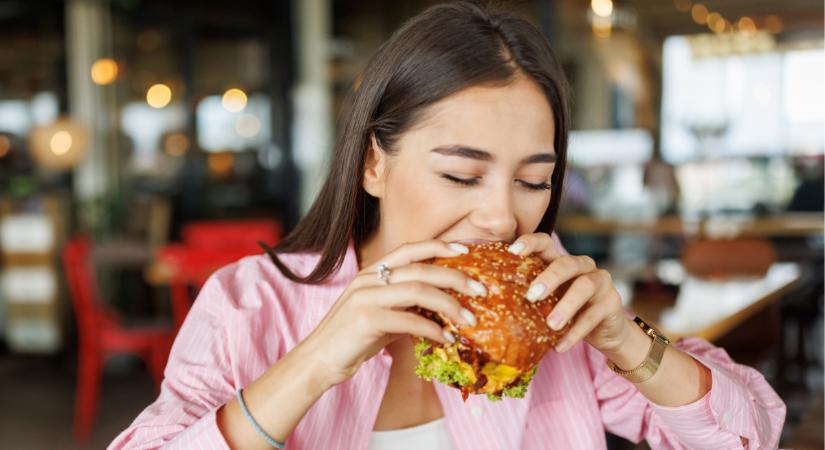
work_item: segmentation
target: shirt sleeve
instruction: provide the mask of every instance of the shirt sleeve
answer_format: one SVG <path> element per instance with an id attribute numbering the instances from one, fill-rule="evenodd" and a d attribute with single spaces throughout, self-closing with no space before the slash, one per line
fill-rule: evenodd
<path id="1" fill-rule="evenodd" d="M 216 410 L 235 395 L 235 391 L 228 351 L 226 323 L 217 309 L 226 302 L 225 292 L 219 281 L 214 276 L 205 283 L 177 336 L 166 367 L 159 397 L 139 415 L 127 429 L 118 435 L 110 445 L 108 450 L 177 448 L 228 449 L 228 445 L 217 427 Z"/>
<path id="2" fill-rule="evenodd" d="M 652 449 L 777 449 L 786 411 L 784 403 L 759 372 L 752 368 L 734 363 L 724 350 L 697 338 L 685 338 L 672 345 L 690 355 L 710 369 L 713 386 L 704 397 L 690 404 L 678 407 L 666 407 L 653 404 L 630 382 L 608 368 L 604 356 L 590 346 L 586 346 L 601 414 L 606 429 L 612 433 L 637 443 L 645 438 Z"/>

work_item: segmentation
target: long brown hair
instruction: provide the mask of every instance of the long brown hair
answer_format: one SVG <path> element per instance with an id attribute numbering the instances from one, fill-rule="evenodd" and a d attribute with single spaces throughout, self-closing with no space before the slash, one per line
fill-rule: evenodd
<path id="1" fill-rule="evenodd" d="M 565 167 L 569 122 L 566 78 L 558 61 L 545 38 L 532 24 L 505 11 L 462 1 L 433 6 L 407 21 L 375 53 L 364 70 L 358 87 L 349 97 L 341 117 L 329 173 L 318 196 L 305 217 L 274 249 L 264 246 L 274 263 L 285 276 L 296 282 L 314 284 L 322 282 L 341 267 L 350 238 L 358 248 L 377 228 L 379 215 L 378 201 L 363 190 L 362 179 L 370 135 L 374 135 L 379 145 L 388 153 L 396 152 L 394 145 L 401 134 L 410 127 L 425 108 L 454 93 L 473 85 L 495 83 L 507 84 L 518 73 L 526 75 L 541 86 L 554 113 L 557 161 L 551 179 L 551 201 L 537 229 L 548 233 L 553 230 L 561 196 Z M 307 276 L 298 276 L 281 262 L 277 253 L 320 252 L 320 261 Z"/>

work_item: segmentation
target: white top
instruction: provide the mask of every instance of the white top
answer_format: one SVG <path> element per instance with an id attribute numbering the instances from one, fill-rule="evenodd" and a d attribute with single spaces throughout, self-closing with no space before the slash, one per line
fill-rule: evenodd
<path id="1" fill-rule="evenodd" d="M 442 418 L 420 425 L 403 429 L 383 431 L 373 431 L 368 446 L 368 450 L 417 450 L 421 449 L 436 450 L 454 450 L 446 425 L 446 420 Z"/>

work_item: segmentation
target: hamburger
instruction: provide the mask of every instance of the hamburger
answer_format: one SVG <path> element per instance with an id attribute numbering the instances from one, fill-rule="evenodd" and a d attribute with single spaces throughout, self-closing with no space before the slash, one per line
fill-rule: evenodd
<path id="1" fill-rule="evenodd" d="M 554 295 L 533 304 L 524 297 L 530 284 L 547 266 L 539 257 L 514 255 L 508 251 L 508 244 L 502 241 L 468 245 L 470 253 L 454 257 L 433 259 L 430 263 L 460 270 L 485 286 L 488 293 L 486 297 L 471 297 L 452 290 L 445 290 L 476 315 L 477 321 L 475 326 L 456 324 L 442 314 L 420 308 L 415 309 L 418 313 L 438 323 L 456 337 L 456 343 L 441 344 L 421 337 L 414 346 L 417 360 L 416 375 L 427 380 L 435 380 L 460 390 L 464 401 L 471 394 L 486 394 L 490 400 L 500 400 L 503 396 L 523 398 L 542 358 L 566 330 L 552 331 L 544 320 L 558 300 Z"/>

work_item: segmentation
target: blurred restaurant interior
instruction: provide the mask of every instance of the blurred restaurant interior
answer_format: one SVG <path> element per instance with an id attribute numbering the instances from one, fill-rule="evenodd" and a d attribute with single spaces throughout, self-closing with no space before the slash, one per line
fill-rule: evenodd
<path id="1" fill-rule="evenodd" d="M 103 448 L 153 400 L 171 340 L 200 285 L 215 268 L 259 251 L 258 239 L 273 244 L 296 224 L 316 194 L 334 138 L 336 114 L 371 54 L 401 22 L 435 2 L 427 0 L 0 0 L 0 399 L 0 447 L 12 449 Z M 762 372 L 788 405 L 781 446 L 799 449 L 823 448 L 823 159 L 825 148 L 825 63 L 822 0 L 521 0 L 502 3 L 538 25 L 562 60 L 573 90 L 573 131 L 562 212 L 556 231 L 570 253 L 590 255 L 611 272 L 627 307 L 654 321 L 671 337 L 702 336 Z M 613 439 L 612 449 L 648 448 Z"/>

